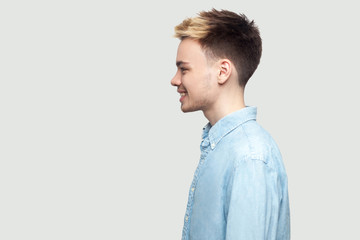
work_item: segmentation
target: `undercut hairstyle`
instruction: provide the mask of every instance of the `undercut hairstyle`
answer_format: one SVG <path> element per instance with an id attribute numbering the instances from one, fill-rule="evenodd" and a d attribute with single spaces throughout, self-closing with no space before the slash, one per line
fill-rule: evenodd
<path id="1" fill-rule="evenodd" d="M 181 40 L 188 38 L 198 41 L 208 57 L 215 60 L 223 58 L 229 59 L 234 65 L 238 73 L 240 86 L 244 87 L 257 68 L 262 54 L 262 42 L 258 28 L 253 21 L 249 21 L 247 17 L 243 14 L 237 14 L 233 12 L 225 10 L 220 10 L 213 9 L 210 11 L 203 11 L 199 13 L 197 17 L 189 18 L 186 19 L 180 24 L 175 27 L 175 37 Z"/>

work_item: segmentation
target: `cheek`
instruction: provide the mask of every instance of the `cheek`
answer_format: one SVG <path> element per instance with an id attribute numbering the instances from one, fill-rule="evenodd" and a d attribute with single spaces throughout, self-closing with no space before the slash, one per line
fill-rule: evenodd
<path id="1" fill-rule="evenodd" d="M 204 74 L 203 75 L 203 88 L 204 88 L 209 91 L 215 87 L 216 87 L 217 79 L 210 71 L 208 71 Z"/>

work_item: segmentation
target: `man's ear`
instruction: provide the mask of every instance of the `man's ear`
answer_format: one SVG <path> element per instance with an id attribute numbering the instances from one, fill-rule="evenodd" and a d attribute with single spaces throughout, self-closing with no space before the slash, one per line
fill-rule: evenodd
<path id="1" fill-rule="evenodd" d="M 230 60 L 226 59 L 222 59 L 219 61 L 218 82 L 221 85 L 225 83 L 230 78 L 233 66 Z"/>

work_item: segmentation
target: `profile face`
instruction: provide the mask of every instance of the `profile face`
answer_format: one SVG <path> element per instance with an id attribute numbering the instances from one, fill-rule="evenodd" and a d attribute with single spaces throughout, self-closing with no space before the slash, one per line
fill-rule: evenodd
<path id="1" fill-rule="evenodd" d="M 214 100 L 213 95 L 216 79 L 213 79 L 217 72 L 214 66 L 210 65 L 205 54 L 200 45 L 197 41 L 187 38 L 180 42 L 177 53 L 176 61 L 177 71 L 171 82 L 172 85 L 177 87 L 177 90 L 180 94 L 181 110 L 184 112 L 190 112 L 200 110 L 206 110 L 211 108 Z"/>

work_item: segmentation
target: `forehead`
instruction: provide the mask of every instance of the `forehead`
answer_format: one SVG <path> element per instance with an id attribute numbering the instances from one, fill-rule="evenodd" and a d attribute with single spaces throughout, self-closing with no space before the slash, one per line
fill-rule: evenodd
<path id="1" fill-rule="evenodd" d="M 207 60 L 204 52 L 201 47 L 201 45 L 196 41 L 188 38 L 181 41 L 178 47 L 176 62 L 187 62 L 191 64 L 202 63 Z"/>

